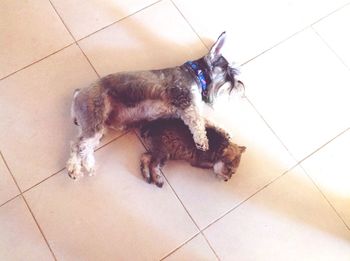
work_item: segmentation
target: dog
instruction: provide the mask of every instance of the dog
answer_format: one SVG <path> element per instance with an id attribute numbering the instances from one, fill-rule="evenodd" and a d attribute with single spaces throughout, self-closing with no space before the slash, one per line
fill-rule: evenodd
<path id="1" fill-rule="evenodd" d="M 163 187 L 163 179 L 161 173 L 161 167 L 163 167 L 167 160 L 185 160 L 195 167 L 213 169 L 216 175 L 226 181 L 227 181 L 235 174 L 240 163 L 242 153 L 246 151 L 246 147 L 237 145 L 233 142 L 228 133 L 214 125 L 206 124 L 206 130 L 209 143 L 209 148 L 206 152 L 196 148 L 189 129 L 180 119 L 159 119 L 154 121 L 146 123 L 141 127 L 140 134 L 145 143 L 148 148 L 148 152 L 142 154 L 140 167 L 142 175 L 148 183 L 154 183 L 159 187 Z"/>
<path id="2" fill-rule="evenodd" d="M 122 72 L 108 75 L 95 82 L 88 87 L 74 92 L 71 111 L 74 122 L 78 126 L 79 132 L 77 140 L 71 143 L 70 155 L 67 165 L 67 170 L 70 177 L 74 179 L 82 176 L 84 172 L 90 175 L 94 175 L 95 167 L 94 150 L 98 145 L 106 127 L 121 129 L 125 128 L 136 122 L 146 120 L 154 120 L 160 118 L 181 118 L 190 130 L 197 148 L 203 150 L 208 150 L 208 140 L 206 134 L 204 120 L 202 116 L 202 108 L 205 103 L 211 104 L 219 91 L 225 90 L 224 92 L 230 94 L 233 90 L 241 87 L 243 83 L 236 79 L 237 70 L 230 65 L 221 53 L 227 33 L 223 32 L 211 48 L 208 54 L 195 61 L 189 61 L 178 67 L 157 70 L 130 72 Z"/>

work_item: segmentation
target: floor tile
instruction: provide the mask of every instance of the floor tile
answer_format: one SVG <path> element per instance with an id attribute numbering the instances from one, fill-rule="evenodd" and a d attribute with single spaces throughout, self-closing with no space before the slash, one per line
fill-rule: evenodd
<path id="1" fill-rule="evenodd" d="M 347 69 L 311 29 L 299 34 L 267 53 L 249 63 L 242 68 L 242 76 L 245 81 L 247 95 L 265 119 L 295 157 L 300 160 L 311 153 L 350 126 L 350 120 L 348 116 L 350 109 L 350 88 L 350 75 Z"/>
<path id="2" fill-rule="evenodd" d="M 206 114 L 208 118 L 212 118 L 231 133 L 236 143 L 247 147 L 246 152 L 242 156 L 241 164 L 237 172 L 228 183 L 217 179 L 214 175 L 212 170 L 204 170 L 192 167 L 188 164 L 183 162 L 169 162 L 164 168 L 164 172 L 169 181 L 198 225 L 203 228 L 244 200 L 250 196 L 273 179 L 286 171 L 293 166 L 295 162 L 273 134 L 245 99 L 241 99 L 237 97 L 231 101 L 227 102 L 218 100 L 215 113 L 211 115 L 209 109 Z"/>
<path id="3" fill-rule="evenodd" d="M 52 2 L 58 12 L 76 39 L 79 39 L 119 20 L 126 17 L 157 1 L 155 0 L 130 0 L 126 1 L 116 0 L 107 0 L 99 1 L 89 0 L 85 1 L 81 0 L 68 1 L 52 0 Z"/>
<path id="4" fill-rule="evenodd" d="M 139 13 L 101 31 L 83 40 L 79 43 L 101 76 L 118 71 L 155 69 L 179 65 L 190 59 L 194 59 L 205 54 L 207 50 L 170 1 L 163 1 Z"/>
<path id="5" fill-rule="evenodd" d="M 174 2 L 208 47 L 215 41 L 222 31 L 227 31 L 228 35 L 228 42 L 223 51 L 229 59 L 240 64 L 245 62 L 251 59 L 310 24 L 346 2 L 345 0 L 324 0 L 320 1 L 282 0 L 270 0 L 266 1 L 252 0 L 229 1 L 225 0 L 209 1 L 191 0 L 174 0 Z"/>
<path id="6" fill-rule="evenodd" d="M 320 188 L 327 198 L 346 222 L 350 228 L 350 174 L 349 160 L 350 144 L 350 131 L 347 131 L 303 162 L 302 165 L 306 171 L 312 178 Z"/>
<path id="7" fill-rule="evenodd" d="M 350 4 L 348 6 L 324 19 L 318 23 L 313 26 L 316 30 L 327 43 L 341 58 L 347 65 L 350 69 L 350 51 L 348 47 L 350 44 L 350 37 L 346 30 L 346 29 L 350 23 Z"/>
<path id="8" fill-rule="evenodd" d="M 93 177 L 86 177 L 74 182 L 67 175 L 65 171 L 53 177 L 24 194 L 47 237 L 58 260 L 157 260 L 199 232 L 167 184 L 161 189 L 144 181 L 141 177 L 139 166 L 140 154 L 145 151 L 141 144 L 135 135 L 127 134 L 97 152 L 97 175 Z"/>
<path id="9" fill-rule="evenodd" d="M 16 0 L 4 0 L 0 2 L 0 15 L 1 19 L 0 28 L 0 32 L 1 36 L 0 41 L 0 78 L 4 77 L 64 47 L 73 42 L 73 40 L 50 4 L 50 2 L 45 0 L 30 0 L 26 1 Z"/>
<path id="10" fill-rule="evenodd" d="M 204 231 L 205 234 L 221 260 L 348 260 L 350 255 L 350 233 L 323 197 L 301 170 L 297 168 L 266 188 L 235 210 Z"/>
<path id="11" fill-rule="evenodd" d="M 75 126 L 72 122 L 70 114 L 70 107 L 73 90 L 85 86 L 97 78 L 79 49 L 74 45 L 40 62 L 5 79 L 0 82 L 1 93 L 0 98 L 0 119 L 0 147 L 10 169 L 22 190 L 26 189 L 50 175 L 60 170 L 64 167 L 69 154 L 69 143 L 75 134 Z"/>
<path id="12" fill-rule="evenodd" d="M 4 203 L 8 200 L 17 195 L 20 193 L 9 172 L 5 164 L 1 158 L 0 156 L 0 205 Z"/>
<path id="13" fill-rule="evenodd" d="M 0 208 L 0 260 L 54 260 L 52 255 L 32 217 L 22 198 L 18 197 Z"/>
<path id="14" fill-rule="evenodd" d="M 175 0 L 173 1 L 209 48 L 223 31 L 227 31 L 227 42 L 223 50 L 226 58 L 239 64 L 243 63 L 257 55 L 293 33 L 297 29 L 292 21 L 293 14 L 288 7 L 286 1 L 278 1 L 274 0 L 264 1 L 251 0 L 245 1 L 229 1 L 225 0 L 211 1 L 205 1 L 195 0 L 191 1 L 183 0 Z M 274 5 L 274 9 L 269 7 Z"/>
<path id="15" fill-rule="evenodd" d="M 217 260 L 216 256 L 215 255 L 202 235 L 199 235 L 187 243 L 186 244 L 163 260 L 170 261 L 177 261 L 179 260 L 184 261 L 188 261 L 199 260 L 204 261 Z"/>

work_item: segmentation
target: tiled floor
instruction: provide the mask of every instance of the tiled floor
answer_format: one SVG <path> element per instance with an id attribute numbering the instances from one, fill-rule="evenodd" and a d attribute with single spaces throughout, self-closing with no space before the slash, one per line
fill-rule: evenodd
<path id="1" fill-rule="evenodd" d="M 194 0 L 111 0 L 97 1 L 27 0 L 1 0 L 0 8 L 0 260 L 264 260 L 350 260 L 350 96 L 350 0 L 267 0 L 206 1 Z M 97 152 L 98 175 L 74 182 L 67 176 L 64 168 L 70 142 L 76 131 L 69 116 L 72 92 L 111 72 L 174 66 L 203 55 L 223 29 L 229 33 L 224 55 L 241 66 L 241 77 L 246 86 L 245 97 L 238 93 L 230 100 L 218 100 L 214 113 L 207 113 L 233 134 L 237 143 L 247 146 L 238 173 L 227 183 L 218 181 L 211 172 L 193 168 L 182 162 L 171 162 L 164 169 L 166 184 L 160 189 L 143 181 L 139 172 L 139 156 L 145 149 L 136 134 L 112 132 L 106 137 Z"/>

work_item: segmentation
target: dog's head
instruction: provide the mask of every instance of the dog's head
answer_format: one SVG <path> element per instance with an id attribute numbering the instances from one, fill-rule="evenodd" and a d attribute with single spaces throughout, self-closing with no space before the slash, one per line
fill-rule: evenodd
<path id="1" fill-rule="evenodd" d="M 231 95 L 232 90 L 237 89 L 244 88 L 244 84 L 237 79 L 238 71 L 233 65 L 228 62 L 222 54 L 222 49 L 224 45 L 227 33 L 223 32 L 211 48 L 208 54 L 201 59 L 203 63 L 204 62 L 207 69 L 206 73 L 208 73 L 211 81 L 207 88 L 207 96 L 205 101 L 210 104 L 212 104 L 215 98 L 219 93 Z"/>
<path id="2" fill-rule="evenodd" d="M 233 174 L 235 174 L 240 163 L 242 153 L 246 151 L 246 147 L 242 146 L 239 146 L 230 141 L 229 145 L 224 149 L 222 154 L 221 156 L 218 160 L 213 166 L 215 174 L 219 177 L 227 181 L 231 178 Z"/>

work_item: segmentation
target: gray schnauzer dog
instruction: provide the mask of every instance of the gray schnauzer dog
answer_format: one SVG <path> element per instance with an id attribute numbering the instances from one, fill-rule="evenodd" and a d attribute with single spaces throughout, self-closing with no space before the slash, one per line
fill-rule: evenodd
<path id="1" fill-rule="evenodd" d="M 197 148 L 203 150 L 208 150 L 208 140 L 206 134 L 205 121 L 202 115 L 202 108 L 204 103 L 211 105 L 218 92 L 230 93 L 234 89 L 244 85 L 236 79 L 237 72 L 222 55 L 221 51 L 225 41 L 225 31 L 213 45 L 208 54 L 197 60 L 187 62 L 180 66 L 158 70 L 129 72 L 121 72 L 105 76 L 86 88 L 75 91 L 71 111 L 75 123 L 79 129 L 79 134 L 77 140 L 71 144 L 70 158 L 67 163 L 68 175 L 75 180 L 85 172 L 90 175 L 94 174 L 95 168 L 94 150 L 99 143 L 104 131 L 108 127 L 121 129 L 130 126 L 135 123 L 146 120 L 154 120 L 160 118 L 180 118 L 189 127 Z"/>

